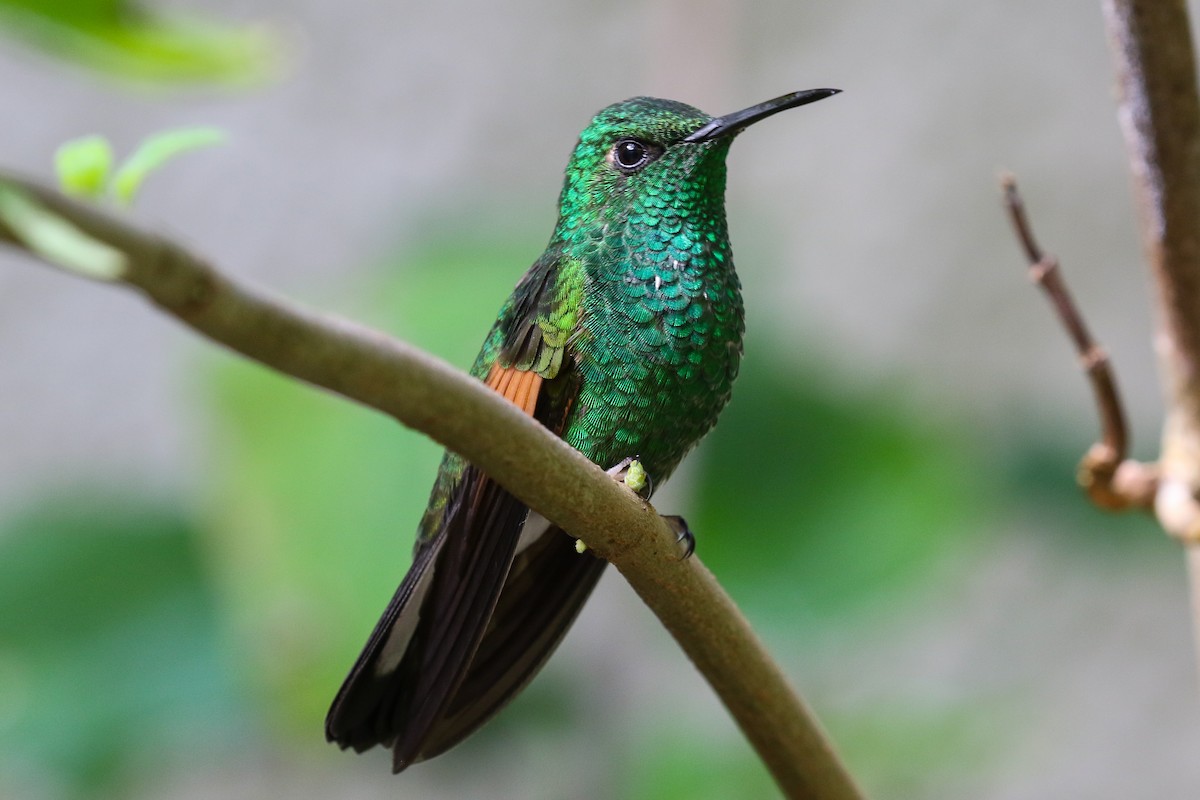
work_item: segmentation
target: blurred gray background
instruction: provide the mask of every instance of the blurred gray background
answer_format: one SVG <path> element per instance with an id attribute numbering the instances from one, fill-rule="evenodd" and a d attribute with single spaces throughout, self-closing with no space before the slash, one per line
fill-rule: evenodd
<path id="1" fill-rule="evenodd" d="M 875 798 L 1195 797 L 1200 790 L 1200 715 L 1182 555 L 1144 519 L 1103 517 L 1072 489 L 1073 465 L 1096 431 L 1091 400 L 1065 336 L 1034 288 L 999 203 L 998 171 L 1017 173 L 1043 247 L 1059 255 L 1081 307 L 1112 356 L 1131 417 L 1136 455 L 1153 458 L 1160 414 L 1147 277 L 1142 266 L 1099 4 L 681 2 L 442 4 L 299 2 L 172 2 L 151 8 L 269 30 L 283 53 L 270 76 L 237 87 L 131 81 L 43 50 L 16 34 L 0 41 L 0 148 L 4 166 L 51 180 L 54 148 L 72 137 L 103 132 L 123 154 L 150 132 L 182 125 L 213 124 L 229 132 L 229 145 L 183 158 L 149 180 L 136 213 L 245 281 L 400 334 L 465 367 L 501 299 L 549 237 L 563 165 L 578 132 L 600 106 L 638 93 L 679 99 L 718 115 L 801 87 L 838 86 L 845 94 L 754 128 L 736 142 L 729 161 L 728 218 L 748 306 L 747 370 L 904 429 L 912 450 L 939 463 L 906 470 L 829 441 L 808 462 L 803 437 L 792 451 L 815 481 L 840 452 L 856 464 L 833 470 L 848 504 L 880 531 L 892 527 L 892 505 L 876 505 L 877 493 L 906 480 L 895 507 L 928 506 L 946 534 L 910 558 L 925 565 L 886 593 L 863 580 L 860 598 L 821 606 L 799 578 L 762 600 L 750 571 L 731 587 L 769 641 Z M 230 666 L 234 709 L 196 743 L 145 756 L 140 735 L 103 759 L 102 779 L 25 747 L 22 715 L 39 716 L 34 669 L 0 639 L 0 734 L 18 768 L 0 776 L 0 796 L 347 797 L 771 797 L 771 788 L 711 693 L 615 574 L 608 577 L 542 680 L 555 686 L 510 713 L 530 721 L 392 779 L 384 756 L 341 755 L 321 741 L 321 711 L 401 574 L 437 453 L 415 436 L 287 384 L 255 376 L 126 292 L 78 280 L 4 251 L 0 264 L 0 521 L 40 519 L 38 508 L 71 506 L 85 528 L 120 496 L 168 508 L 195 523 L 217 620 L 213 642 Z M 268 579 L 300 534 L 280 524 L 272 545 L 238 550 L 240 531 L 270 529 L 294 484 L 270 489 L 273 464 L 292 459 L 321 464 L 329 447 L 349 447 L 337 424 L 300 450 L 310 416 L 352 421 L 391 448 L 422 451 L 411 473 L 378 469 L 354 484 L 370 499 L 408 491 L 367 533 L 332 512 L 313 521 L 371 572 L 361 614 L 321 620 L 341 586 Z M 732 463 L 705 444 L 656 505 L 690 515 Z M 343 637 L 304 681 L 314 700 L 294 703 L 280 664 L 324 645 L 315 618 Z M 737 529 L 736 496 L 729 529 L 697 529 L 698 551 L 722 578 L 720 552 L 761 547 L 754 529 Z M 839 541 L 841 516 L 796 503 L 768 516 L 815 541 Z M 795 486 L 751 451 L 738 480 L 786 499 Z M 816 572 L 889 555 L 866 535 L 834 561 L 805 560 Z M 745 383 L 734 394 L 769 431 L 799 407 L 755 404 Z M 725 776 L 696 784 L 714 758 L 678 734 L 682 727 L 729 757 Z M 398 300 L 417 287 L 442 305 L 429 323 Z M 664 744 L 651 761 L 630 753 L 638 741 Z M 256 412 L 238 411 L 243 395 L 273 398 Z M 447 259 L 470 268 L 420 271 Z"/>

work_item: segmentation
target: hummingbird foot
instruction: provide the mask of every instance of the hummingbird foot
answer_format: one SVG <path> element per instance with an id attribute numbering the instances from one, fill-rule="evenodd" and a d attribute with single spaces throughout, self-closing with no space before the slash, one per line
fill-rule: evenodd
<path id="1" fill-rule="evenodd" d="M 680 560 L 687 560 L 695 551 L 695 537 L 683 516 L 675 515 L 663 515 L 663 519 L 675 530 L 677 537 L 676 541 L 680 552 Z"/>
<path id="2" fill-rule="evenodd" d="M 649 496 L 653 489 L 652 482 L 637 457 L 626 457 L 605 472 L 615 480 L 623 483 L 634 492 L 645 498 Z M 575 545 L 576 551 L 581 554 L 587 550 L 586 544 L 581 540 L 576 540 Z M 691 548 L 689 547 L 688 553 L 690 556 Z"/>
<path id="3" fill-rule="evenodd" d="M 652 480 L 636 456 L 625 458 L 605 472 L 615 480 L 621 481 L 633 491 L 643 497 L 649 497 L 653 490 Z"/>

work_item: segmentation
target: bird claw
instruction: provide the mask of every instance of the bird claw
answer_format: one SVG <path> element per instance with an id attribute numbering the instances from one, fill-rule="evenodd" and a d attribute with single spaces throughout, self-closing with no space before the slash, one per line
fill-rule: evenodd
<path id="1" fill-rule="evenodd" d="M 663 519 L 675 530 L 677 536 L 676 541 L 681 553 L 679 561 L 685 560 L 691 557 L 695 549 L 695 537 L 685 519 L 678 515 L 664 515 Z"/>

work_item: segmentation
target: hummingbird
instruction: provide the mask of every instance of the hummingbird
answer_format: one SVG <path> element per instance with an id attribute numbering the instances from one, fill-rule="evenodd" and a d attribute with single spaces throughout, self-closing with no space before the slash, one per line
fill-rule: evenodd
<path id="1" fill-rule="evenodd" d="M 813 89 L 788 94 L 718 118 L 676 101 L 638 96 L 606 107 L 583 129 L 566 169 L 556 225 L 547 247 L 505 300 L 470 372 L 614 476 L 635 458 L 654 486 L 659 486 L 712 426 L 729 399 L 742 354 L 744 315 L 739 279 L 735 273 L 725 215 L 726 157 L 734 137 L 751 124 L 782 111 L 830 97 L 839 89 Z M 413 562 L 332 703 L 326 722 L 326 739 L 359 752 L 381 745 L 393 750 L 393 772 L 445 752 L 488 721 L 534 677 L 564 636 L 607 566 L 546 518 L 530 509 L 457 453 L 445 452 L 415 542 Z"/>

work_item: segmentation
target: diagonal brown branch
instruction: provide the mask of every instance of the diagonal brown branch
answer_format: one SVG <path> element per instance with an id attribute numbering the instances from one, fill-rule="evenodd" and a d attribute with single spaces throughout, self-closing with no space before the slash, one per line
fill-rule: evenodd
<path id="1" fill-rule="evenodd" d="M 1157 487 L 1157 467 L 1126 459 L 1128 442 L 1125 414 L 1107 353 L 1093 338 L 1070 293 L 1056 257 L 1043 253 L 1036 241 L 1013 175 L 1005 174 L 1001 179 L 1005 202 L 1014 230 L 1028 258 L 1031 280 L 1043 289 L 1072 341 L 1092 389 L 1101 423 L 1101 440 L 1090 447 L 1079 464 L 1078 479 L 1095 505 L 1111 511 L 1133 508 L 1150 510 Z"/>
<path id="2" fill-rule="evenodd" d="M 178 245 L 116 217 L 0 171 L 0 190 L 14 191 L 125 256 L 120 281 L 142 292 L 164 311 L 213 340 L 263 364 L 387 414 L 464 455 L 522 500 L 613 563 L 667 628 L 715 690 L 789 798 L 853 800 L 862 796 L 802 700 L 794 691 L 733 602 L 698 558 L 677 559 L 675 531 L 647 504 L 591 462 L 478 381 L 415 348 L 353 323 L 319 315 L 238 285 Z M 0 218 L 0 242 L 28 250 L 27 240 Z"/>

